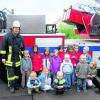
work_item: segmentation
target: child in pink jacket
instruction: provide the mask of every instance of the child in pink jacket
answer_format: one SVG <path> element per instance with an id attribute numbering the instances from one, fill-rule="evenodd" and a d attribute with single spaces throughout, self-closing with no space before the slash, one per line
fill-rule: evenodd
<path id="1" fill-rule="evenodd" d="M 38 74 L 36 75 L 39 75 L 43 68 L 42 56 L 39 52 L 38 50 L 38 46 L 34 45 L 36 46 L 33 46 L 33 53 L 31 54 L 32 64 L 32 71 L 34 71 Z"/>

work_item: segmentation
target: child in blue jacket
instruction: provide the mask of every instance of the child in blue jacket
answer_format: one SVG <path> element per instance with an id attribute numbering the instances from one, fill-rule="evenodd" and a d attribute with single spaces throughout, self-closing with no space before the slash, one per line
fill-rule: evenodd
<path id="1" fill-rule="evenodd" d="M 52 90 L 51 84 L 51 80 L 49 71 L 47 67 L 44 67 L 42 72 L 38 77 L 38 79 L 41 83 L 40 89 L 44 91 Z"/>
<path id="2" fill-rule="evenodd" d="M 41 82 L 37 79 L 37 75 L 36 72 L 32 71 L 29 77 L 27 82 L 28 94 L 31 95 L 32 91 L 33 90 L 37 92 L 39 92 L 39 88 L 41 84 Z"/>
<path id="3" fill-rule="evenodd" d="M 24 51 L 24 56 L 21 61 L 21 68 L 20 68 L 22 76 L 21 85 L 23 89 L 26 85 L 27 80 L 31 71 L 32 71 L 32 63 L 29 53 L 29 51 L 27 50 Z"/>

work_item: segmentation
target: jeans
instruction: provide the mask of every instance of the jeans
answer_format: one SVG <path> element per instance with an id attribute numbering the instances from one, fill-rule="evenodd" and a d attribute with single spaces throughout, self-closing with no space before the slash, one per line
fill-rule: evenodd
<path id="1" fill-rule="evenodd" d="M 76 80 L 76 76 L 75 69 L 74 67 L 72 74 L 71 79 L 72 77 L 72 84 L 73 86 Z"/>
<path id="2" fill-rule="evenodd" d="M 71 87 L 71 74 L 68 74 L 64 73 L 64 78 L 66 81 L 66 87 L 69 88 Z"/>
<path id="3" fill-rule="evenodd" d="M 77 81 L 77 92 L 80 92 L 81 88 L 85 91 L 84 92 L 88 89 L 86 89 L 86 79 L 84 79 L 78 78 Z"/>

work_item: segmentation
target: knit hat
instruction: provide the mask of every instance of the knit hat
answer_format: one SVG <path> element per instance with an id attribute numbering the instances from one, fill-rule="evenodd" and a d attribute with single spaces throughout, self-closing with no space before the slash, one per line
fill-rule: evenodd
<path id="1" fill-rule="evenodd" d="M 89 51 L 89 47 L 87 46 L 86 46 L 82 49 L 88 51 Z"/>

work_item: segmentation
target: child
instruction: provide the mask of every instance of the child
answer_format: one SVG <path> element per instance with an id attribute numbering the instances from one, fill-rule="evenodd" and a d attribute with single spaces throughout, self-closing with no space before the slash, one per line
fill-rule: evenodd
<path id="1" fill-rule="evenodd" d="M 72 85 L 75 85 L 76 81 L 76 72 L 75 74 L 76 65 L 78 64 L 80 55 L 79 49 L 79 45 L 78 44 L 74 44 L 73 47 L 74 50 L 72 58 L 73 60 L 73 66 L 72 79 Z"/>
<path id="2" fill-rule="evenodd" d="M 91 56 L 90 55 L 89 53 L 88 55 L 89 49 L 88 45 L 87 47 L 86 45 L 83 49 L 83 54 L 86 55 L 86 62 L 89 64 L 92 60 Z"/>
<path id="3" fill-rule="evenodd" d="M 59 72 L 58 70 L 56 78 L 53 83 L 53 86 L 57 94 L 63 94 L 66 87 L 66 82 L 64 78 L 63 79 L 63 74 L 60 70 Z"/>
<path id="4" fill-rule="evenodd" d="M 74 45 L 74 57 L 75 55 L 74 61 L 74 65 L 72 66 L 76 67 L 77 63 L 78 64 L 81 53 L 79 51 L 79 45 L 75 44 Z"/>
<path id="5" fill-rule="evenodd" d="M 87 63 L 86 62 L 86 55 L 82 54 L 80 57 L 80 62 L 77 64 L 76 69 L 77 85 L 77 92 L 79 93 L 81 89 L 81 86 L 83 88 L 84 92 L 87 92 L 86 85 L 86 81 L 88 73 L 88 69 L 89 67 Z"/>
<path id="6" fill-rule="evenodd" d="M 63 71 L 64 78 L 67 82 L 67 86 L 66 84 L 67 88 L 70 88 L 71 86 L 71 77 L 73 70 L 73 66 L 70 60 L 70 58 L 69 54 L 65 54 L 63 62 L 62 61 L 60 69 L 62 73 Z"/>
<path id="7" fill-rule="evenodd" d="M 43 66 L 48 67 L 46 68 L 50 69 L 50 52 L 49 48 L 45 48 L 44 54 L 43 57 Z"/>
<path id="8" fill-rule="evenodd" d="M 69 45 L 68 48 L 67 52 L 70 56 L 70 59 L 73 66 L 73 71 L 71 77 L 72 81 L 72 85 L 76 84 L 75 83 L 75 74 L 76 62 L 77 57 L 75 51 L 74 50 L 74 46 L 73 45 Z"/>
<path id="9" fill-rule="evenodd" d="M 87 85 L 88 87 L 92 87 L 93 85 L 92 80 L 95 76 L 96 78 L 97 71 L 96 66 L 96 62 L 90 62 L 89 67 L 89 72 L 87 78 L 88 78 L 87 81 Z"/>
<path id="10" fill-rule="evenodd" d="M 38 50 L 38 46 L 36 44 L 33 48 L 33 53 L 31 55 L 32 63 L 33 67 L 32 65 L 32 71 L 34 71 L 38 74 L 36 75 L 39 75 L 43 68 L 43 65 L 42 56 L 39 52 Z"/>
<path id="11" fill-rule="evenodd" d="M 30 58 L 29 52 L 30 51 L 26 50 L 24 52 L 24 57 L 22 58 L 21 65 L 21 70 L 22 78 L 21 85 L 23 89 L 26 85 L 25 83 L 26 83 L 29 75 L 32 69 L 32 62 Z M 26 79 L 26 80 L 25 81 L 25 79 Z"/>
<path id="12" fill-rule="evenodd" d="M 38 77 L 38 79 L 41 83 L 41 87 L 40 85 L 41 90 L 45 91 L 52 90 L 51 83 L 51 79 L 49 73 L 49 71 L 47 67 L 44 67 L 42 72 Z"/>
<path id="13" fill-rule="evenodd" d="M 30 75 L 29 76 L 27 83 L 28 90 L 28 94 L 31 95 L 32 94 L 32 90 L 37 91 L 35 92 L 39 92 L 39 88 L 41 83 L 40 82 L 37 78 L 37 76 L 36 72 L 32 71 Z"/>
<path id="14" fill-rule="evenodd" d="M 53 79 L 54 80 L 56 76 L 56 74 L 59 70 L 60 72 L 60 68 L 61 62 L 62 62 L 60 57 L 58 55 L 58 50 L 56 48 L 54 51 L 54 55 L 51 57 L 50 62 L 50 69 Z"/>
<path id="15" fill-rule="evenodd" d="M 100 94 L 100 69 L 97 69 L 97 73 L 96 77 L 94 77 L 92 81 L 95 86 L 98 90 L 99 91 L 95 91 L 95 92 Z"/>
<path id="16" fill-rule="evenodd" d="M 61 44 L 58 48 L 58 54 L 62 61 L 63 62 L 64 57 L 65 53 L 63 49 L 64 49 L 62 45 Z"/>

